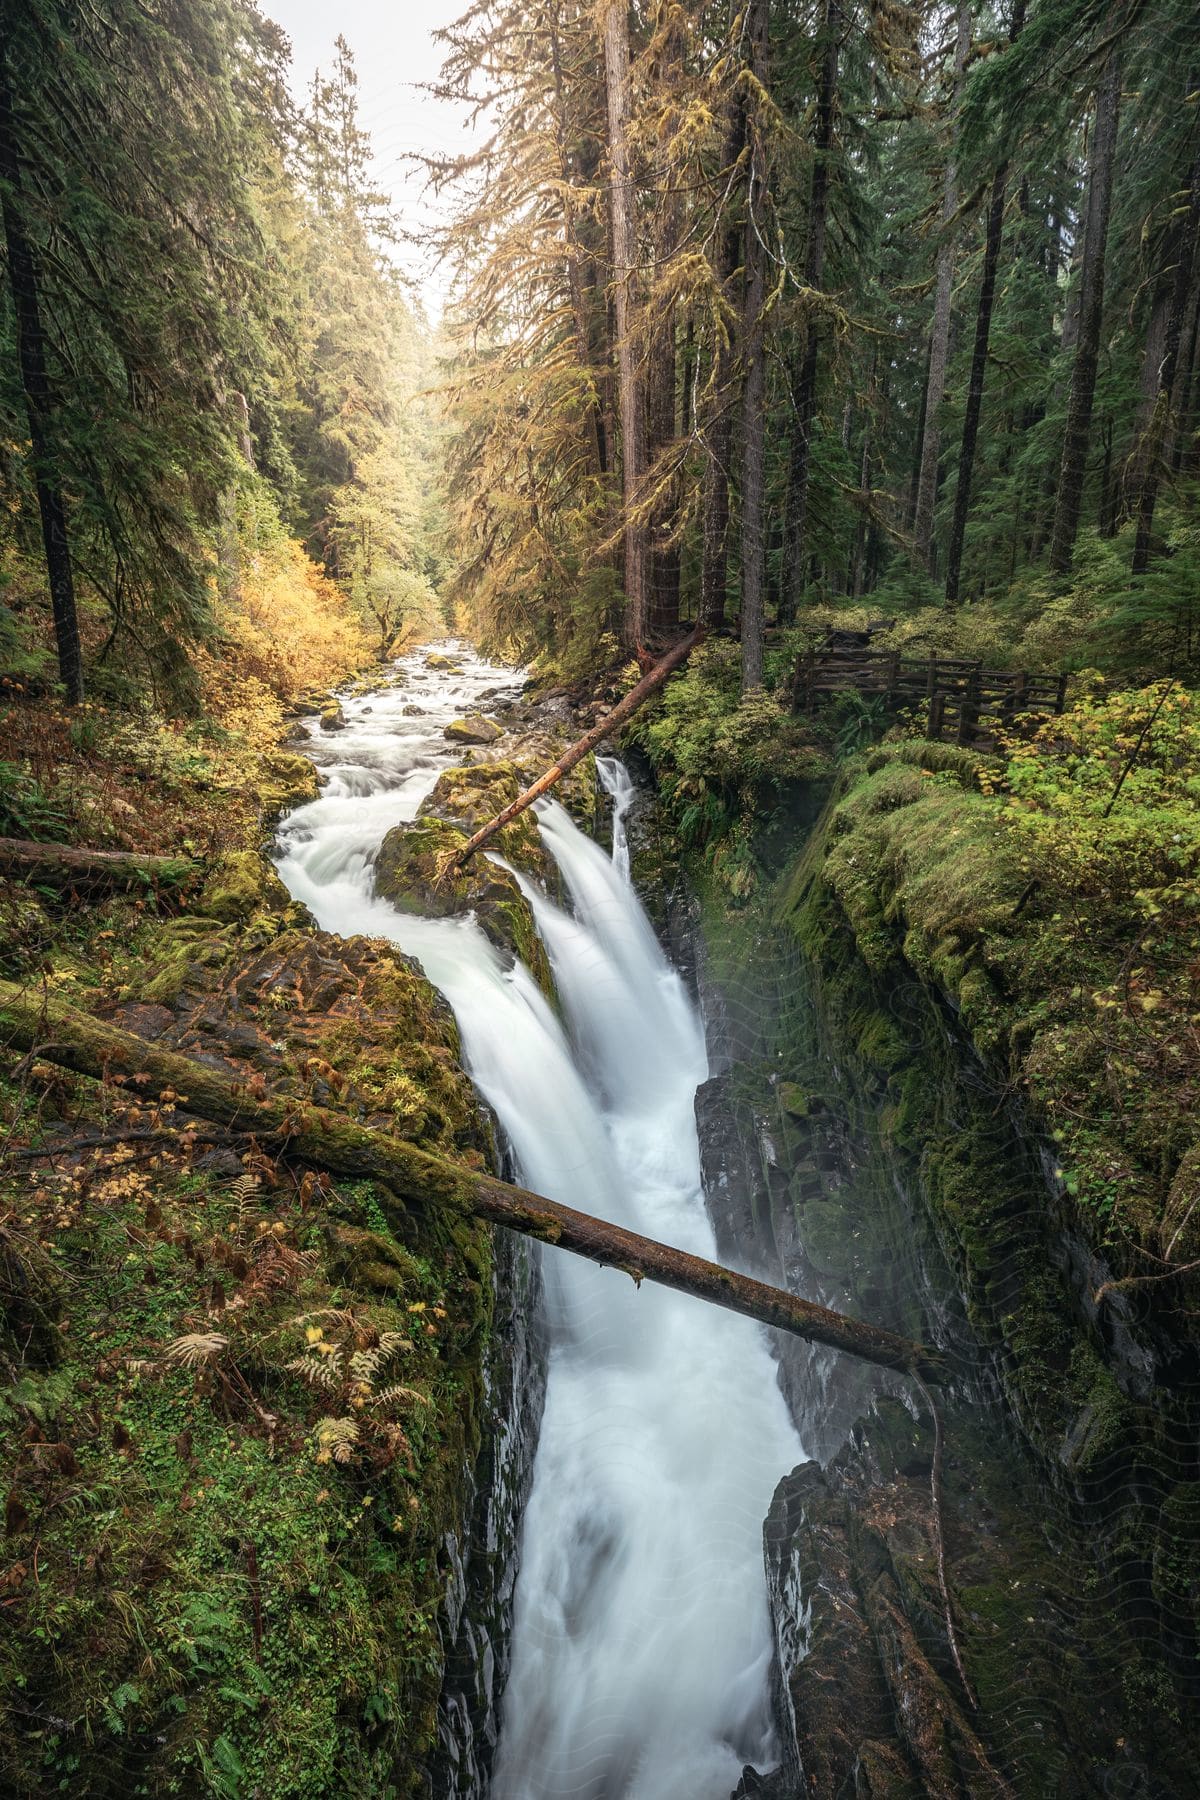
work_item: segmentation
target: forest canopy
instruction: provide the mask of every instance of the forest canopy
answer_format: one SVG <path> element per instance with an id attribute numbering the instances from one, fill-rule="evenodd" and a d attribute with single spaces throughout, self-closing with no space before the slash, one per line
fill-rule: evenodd
<path id="1" fill-rule="evenodd" d="M 146 692 L 165 706 L 196 705 L 198 669 L 225 655 L 278 690 L 347 673 L 372 649 L 383 655 L 406 625 L 438 623 L 430 445 L 437 435 L 426 404 L 432 335 L 386 254 L 393 223 L 369 176 L 369 142 L 358 126 L 355 67 L 345 40 L 299 106 L 289 96 L 286 38 L 245 0 L 78 6 L 67 0 L 6 0 L 0 11 L 0 196 L 3 200 L 4 280 L 0 287 L 0 643 L 11 676 L 41 678 L 47 610 L 52 610 L 62 688 L 76 702 L 87 685 L 126 701 Z M 302 674 L 287 645 L 307 633 L 330 654 Z M 281 640 L 276 628 L 281 604 L 293 617 Z"/>
<path id="2" fill-rule="evenodd" d="M 741 634 L 746 689 L 763 681 L 763 636 L 814 605 L 867 603 L 950 646 L 997 635 L 1035 665 L 1188 669 L 1195 653 L 1200 185 L 1199 15 L 1185 0 L 1013 0 L 1012 7 L 861 5 L 852 0 L 620 5 L 608 0 L 486 0 L 445 31 L 441 93 L 476 124 L 467 151 L 428 164 L 445 222 L 436 249 L 455 279 L 444 335 L 434 333 L 399 278 L 390 245 L 405 227 L 376 188 L 349 46 L 293 101 L 285 36 L 249 2 L 4 0 L 0 106 L 5 278 L 0 286 L 0 628 L 10 674 L 33 673 L 53 626 L 64 693 L 78 700 L 87 681 L 182 701 L 195 692 L 193 647 L 219 642 L 230 599 L 278 578 L 276 520 L 327 580 L 368 650 L 384 655 L 403 628 L 434 628 L 454 604 L 489 644 L 578 672 L 668 644 L 691 622 Z"/>
<path id="3" fill-rule="evenodd" d="M 846 0 L 637 5 L 499 2 L 473 8 L 448 35 L 447 87 L 490 121 L 485 147 L 435 173 L 464 197 L 446 242 L 460 272 L 450 492 L 458 548 L 455 583 L 493 642 L 590 656 L 606 630 L 632 643 L 670 639 L 681 619 L 740 620 L 747 686 L 762 678 L 761 633 L 813 604 L 868 601 L 883 616 L 921 614 L 943 640 L 969 635 L 969 623 L 934 616 L 1004 607 L 1008 643 L 1030 629 L 1029 655 L 1050 667 L 1118 659 L 1182 669 L 1193 658 L 1197 560 L 1197 226 L 1200 219 L 1200 14 L 1184 0 L 1014 0 L 1012 7 L 858 5 Z"/>

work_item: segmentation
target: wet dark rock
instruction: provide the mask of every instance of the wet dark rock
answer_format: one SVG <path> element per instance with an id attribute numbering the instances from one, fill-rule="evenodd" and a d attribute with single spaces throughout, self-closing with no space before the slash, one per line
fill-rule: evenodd
<path id="1" fill-rule="evenodd" d="M 341 703 L 335 700 L 323 707 L 320 716 L 320 727 L 323 731 L 330 732 L 341 730 L 346 727 L 347 722 Z"/>
<path id="2" fill-rule="evenodd" d="M 448 1539 L 442 1556 L 447 1588 L 440 1628 L 446 1649 L 446 1672 L 439 1709 L 439 1748 L 430 1770 L 433 1800 L 479 1800 L 486 1790 L 499 1735 L 499 1707 L 509 1670 L 513 1594 L 517 1578 L 520 1523 L 528 1496 L 545 1392 L 546 1347 L 536 1325 L 540 1288 L 540 1253 L 532 1246 L 503 1233 L 497 1240 L 495 1307 L 486 1368 L 486 1419 L 481 1453 L 473 1469 L 465 1472 L 467 1529 L 462 1539 Z"/>

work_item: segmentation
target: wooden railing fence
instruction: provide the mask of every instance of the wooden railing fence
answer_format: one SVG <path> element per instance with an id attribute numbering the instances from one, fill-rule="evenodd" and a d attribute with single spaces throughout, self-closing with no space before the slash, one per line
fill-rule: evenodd
<path id="1" fill-rule="evenodd" d="M 930 655 L 920 658 L 843 641 L 815 647 L 797 660 L 794 693 L 796 710 L 812 711 L 819 696 L 848 691 L 880 696 L 896 709 L 925 705 L 927 736 L 973 747 L 994 744 L 997 731 L 1009 728 L 1020 714 L 1061 714 L 1065 704 L 1068 676 L 988 669 L 979 661 Z"/>

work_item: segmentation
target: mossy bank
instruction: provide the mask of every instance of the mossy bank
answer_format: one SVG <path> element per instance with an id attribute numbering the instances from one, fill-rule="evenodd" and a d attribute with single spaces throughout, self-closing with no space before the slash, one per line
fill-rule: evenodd
<path id="1" fill-rule="evenodd" d="M 740 903 L 713 858 L 692 857 L 701 916 L 702 971 L 719 1073 L 700 1099 L 702 1142 L 724 1250 L 755 1242 L 767 1265 L 807 1295 L 942 1347 L 958 1371 L 943 1404 L 942 1528 L 954 1638 L 935 1578 L 938 1549 L 928 1497 L 934 1432 L 925 1396 L 812 1353 L 781 1348 L 783 1381 L 816 1462 L 781 1487 L 767 1529 L 767 1555 L 796 1760 L 777 1793 L 791 1796 L 804 1775 L 828 1793 L 868 1771 L 870 1793 L 1056 1794 L 1193 1792 L 1200 1580 L 1200 1489 L 1193 1459 L 1199 1424 L 1188 1200 L 1195 1167 L 1192 1063 L 1182 1050 L 1191 913 L 1171 880 L 1181 840 L 1162 828 L 1162 877 L 1102 881 L 1062 850 L 1069 812 L 1027 826 L 997 760 L 906 737 L 848 760 L 808 799 L 814 830 L 776 826 L 754 900 Z M 1129 745 L 1107 773 L 1110 793 Z"/>
<path id="2" fill-rule="evenodd" d="M 6 1498 L 0 1783 L 6 1793 L 315 1796 L 420 1793 L 435 1741 L 444 1656 L 439 1627 L 446 1541 L 464 1539 L 470 1474 L 484 1434 L 484 1369 L 493 1291 L 489 1234 L 477 1225 L 406 1210 L 365 1183 L 340 1184 L 287 1167 L 242 1134 L 207 1128 L 170 1103 L 143 1103 L 133 1082 L 92 1083 L 7 1057 L 3 1096 L 10 1136 L 0 1227 L 4 1378 L 0 1419 Z M 320 934 L 253 849 L 230 853 L 176 917 L 156 916 L 154 900 L 103 904 L 70 931 L 50 915 L 50 948 L 24 973 L 154 1041 L 226 1068 L 253 1091 L 309 1096 L 475 1166 L 491 1154 L 490 1134 L 461 1070 L 454 1021 L 413 964 L 387 944 Z"/>

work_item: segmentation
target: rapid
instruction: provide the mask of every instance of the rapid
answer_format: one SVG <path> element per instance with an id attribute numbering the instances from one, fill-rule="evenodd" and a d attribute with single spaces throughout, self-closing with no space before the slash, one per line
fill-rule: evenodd
<path id="1" fill-rule="evenodd" d="M 548 1249 L 542 1253 L 544 1324 L 549 1350 L 546 1397 L 521 1539 L 511 1661 L 490 1800 L 727 1800 L 747 1763 L 765 1770 L 777 1760 L 770 1694 L 772 1654 L 761 1531 L 777 1480 L 804 1459 L 764 1333 L 749 1321 Z M 566 911 L 520 875 L 551 962 L 562 1011 L 561 1021 L 524 967 L 507 963 L 472 920 L 429 920 L 403 915 L 373 893 L 373 859 L 387 830 L 414 815 L 440 774 L 461 756 L 442 731 L 493 689 L 513 690 L 513 674 L 449 644 L 458 673 L 427 668 L 423 653 L 400 662 L 403 685 L 343 701 L 346 728 L 329 734 L 310 721 L 305 749 L 327 779 L 319 799 L 294 811 L 279 828 L 278 863 L 284 882 L 330 932 L 384 936 L 418 959 L 456 1013 L 469 1074 L 499 1121 L 525 1185 L 706 1258 L 717 1254 L 703 1200 L 693 1100 L 708 1070 L 702 1024 L 681 980 L 665 958 L 632 886 L 625 818 L 634 793 L 626 770 L 613 758 L 598 765 L 615 807 L 612 855 L 606 855 L 554 801 L 540 803 L 537 822 L 571 903 Z"/>

